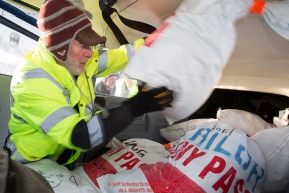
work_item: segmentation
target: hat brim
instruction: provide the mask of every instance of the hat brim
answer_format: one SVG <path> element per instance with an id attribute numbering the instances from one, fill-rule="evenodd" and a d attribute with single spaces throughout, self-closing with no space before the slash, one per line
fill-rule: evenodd
<path id="1" fill-rule="evenodd" d="M 88 46 L 96 46 L 96 45 L 104 43 L 105 39 L 100 36 L 93 30 L 92 30 L 91 26 L 89 26 L 82 30 L 76 35 L 75 39 L 81 43 L 82 44 Z"/>

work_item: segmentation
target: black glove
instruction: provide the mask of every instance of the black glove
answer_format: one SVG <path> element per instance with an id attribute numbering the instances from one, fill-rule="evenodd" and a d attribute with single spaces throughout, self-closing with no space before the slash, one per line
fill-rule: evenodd
<path id="1" fill-rule="evenodd" d="M 143 88 L 139 93 L 130 99 L 123 103 L 128 105 L 131 112 L 134 117 L 137 117 L 144 113 L 147 113 L 156 111 L 160 111 L 167 107 L 171 107 L 172 105 L 173 98 L 172 91 L 164 87 L 158 87 L 160 88 L 147 89 Z"/>

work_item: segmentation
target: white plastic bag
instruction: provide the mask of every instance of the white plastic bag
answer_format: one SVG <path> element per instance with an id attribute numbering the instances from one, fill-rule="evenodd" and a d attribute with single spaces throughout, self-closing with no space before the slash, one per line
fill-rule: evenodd
<path id="1" fill-rule="evenodd" d="M 267 178 L 264 186 L 263 193 L 282 192 L 286 192 L 287 189 L 289 189 L 289 126 L 285 126 L 287 127 L 267 129 L 259 132 L 255 134 L 250 138 L 257 143 L 263 152 L 264 153 L 266 162 Z"/>
<path id="2" fill-rule="evenodd" d="M 279 111 L 279 117 L 274 117 L 273 119 L 273 123 L 278 127 L 283 127 L 288 125 L 288 118 L 289 112 L 289 108 L 287 108 L 283 111 Z M 283 113 L 284 111 L 284 115 Z"/>
<path id="3" fill-rule="evenodd" d="M 101 191 L 91 183 L 81 176 L 73 172 L 68 170 L 65 166 L 60 165 L 57 163 L 49 159 L 45 159 L 38 161 L 25 164 L 28 167 L 36 171 L 42 175 L 49 183 L 53 189 L 54 193 L 101 193 Z"/>
<path id="4" fill-rule="evenodd" d="M 120 172 L 120 171 L 136 169 L 142 166 L 142 165 L 151 164 L 162 161 L 166 157 L 170 154 L 165 148 L 165 146 L 159 143 L 150 140 L 144 139 L 134 138 L 122 142 L 122 146 L 117 149 L 112 150 L 75 169 L 73 172 L 84 177 L 98 188 L 100 186 L 97 182 L 97 178 L 104 175 L 109 174 L 114 174 Z"/>
<path id="5" fill-rule="evenodd" d="M 175 12 L 175 14 L 166 19 L 159 28 L 145 39 L 145 46 L 140 47 L 138 51 L 130 59 L 124 74 L 131 78 L 140 80 L 148 84 L 149 87 L 154 87 L 165 86 L 174 91 L 174 96 L 173 107 L 162 112 L 170 124 L 185 118 L 197 110 L 208 98 L 222 76 L 222 72 L 230 57 L 235 47 L 236 39 L 236 35 L 235 22 L 249 14 L 248 10 L 253 1 L 251 0 L 184 0 Z M 274 8 L 270 2 L 265 7 L 266 18 L 270 18 L 271 27 L 279 32 L 276 27 L 284 28 L 283 32 L 278 33 L 288 33 L 288 23 L 281 21 L 284 15 L 289 12 L 286 5 L 282 11 L 284 14 L 279 17 L 278 10 L 271 12 Z"/>
<path id="6" fill-rule="evenodd" d="M 217 112 L 217 119 L 222 122 L 230 125 L 234 128 L 240 129 L 241 130 L 245 132 L 246 134 L 251 135 L 257 132 L 261 131 L 265 129 L 272 128 L 269 124 L 260 117 L 257 115 L 246 111 L 234 109 L 224 109 L 226 110 L 219 109 Z"/>
<path id="7" fill-rule="evenodd" d="M 191 120 L 180 123 L 163 128 L 159 130 L 162 137 L 170 142 L 176 141 L 177 140 L 187 132 L 194 128 L 195 127 L 205 122 L 217 121 L 215 120 L 217 119 L 195 119 Z"/>
<path id="8" fill-rule="evenodd" d="M 289 2 L 283 1 L 277 1 L 273 2 L 266 2 L 266 8 L 263 13 L 265 20 L 270 27 L 277 33 L 284 38 L 288 40 L 289 40 Z"/>

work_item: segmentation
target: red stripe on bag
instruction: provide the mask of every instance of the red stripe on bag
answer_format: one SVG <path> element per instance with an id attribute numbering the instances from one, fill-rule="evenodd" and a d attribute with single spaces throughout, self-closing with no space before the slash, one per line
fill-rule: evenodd
<path id="1" fill-rule="evenodd" d="M 251 5 L 249 9 L 249 12 L 252 13 L 259 14 L 263 12 L 265 5 L 266 4 L 265 1 L 261 0 L 254 0 Z"/>
<path id="2" fill-rule="evenodd" d="M 162 32 L 169 24 L 168 22 L 164 22 L 160 27 L 151 34 L 145 39 L 145 46 L 150 47 L 153 42 L 157 39 Z"/>
<path id="3" fill-rule="evenodd" d="M 113 174 L 118 173 L 114 166 L 110 164 L 107 160 L 100 156 L 89 162 L 83 165 L 83 168 L 86 173 L 94 184 L 98 187 L 100 187 L 99 186 L 96 179 L 101 176 L 105 175 L 106 174 Z"/>
<path id="4" fill-rule="evenodd" d="M 178 169 L 169 163 L 165 163 L 159 162 L 158 163 L 144 166 L 141 167 L 142 172 L 144 173 L 153 191 L 154 192 L 159 193 L 163 192 L 170 193 L 174 193 L 178 192 L 185 193 L 206 193 L 206 191 L 191 179 L 184 174 Z"/>

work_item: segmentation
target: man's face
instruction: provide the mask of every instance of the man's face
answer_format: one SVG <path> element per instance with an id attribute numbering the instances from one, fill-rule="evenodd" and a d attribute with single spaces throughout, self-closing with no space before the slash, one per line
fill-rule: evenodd
<path id="1" fill-rule="evenodd" d="M 114 88 L 114 85 L 115 87 L 117 77 L 115 76 L 111 76 L 107 78 L 106 77 L 105 85 L 106 83 L 106 87 L 108 87 L 110 89 Z"/>
<path id="2" fill-rule="evenodd" d="M 80 74 L 84 72 L 86 63 L 92 56 L 92 50 L 90 46 L 86 46 L 75 40 L 74 39 L 71 45 L 70 54 L 69 52 L 68 57 L 66 65 L 65 65 L 68 70 L 69 70 L 71 74 L 75 76 Z"/>

